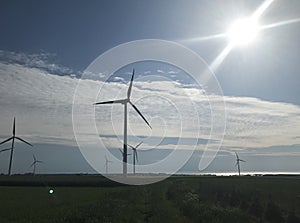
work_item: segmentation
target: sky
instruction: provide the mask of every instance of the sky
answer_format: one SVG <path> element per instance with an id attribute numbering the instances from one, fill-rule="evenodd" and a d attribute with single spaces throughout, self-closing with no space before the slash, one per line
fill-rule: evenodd
<path id="1" fill-rule="evenodd" d="M 77 146 L 72 123 L 72 108 L 73 98 L 81 76 L 89 65 L 100 55 L 114 47 L 130 41 L 145 39 L 159 39 L 177 42 L 190 49 L 200 56 L 210 66 L 229 43 L 226 37 L 210 38 L 221 33 L 226 33 L 231 24 L 239 18 L 249 16 L 265 2 L 256 0 L 240 1 L 181 1 L 177 0 L 151 1 L 49 1 L 11 1 L 0 2 L 0 141 L 10 137 L 13 116 L 17 117 L 17 134 L 36 145 L 32 149 L 17 143 L 13 168 L 14 173 L 31 172 L 32 153 L 45 162 L 37 168 L 42 173 L 92 173 L 96 171 L 91 164 L 98 162 L 102 171 L 105 160 L 91 153 L 92 160 L 85 160 L 88 156 Z M 299 65 L 300 13 L 300 2 L 296 0 L 278 1 L 274 0 L 259 18 L 260 26 L 274 25 L 260 31 L 255 41 L 246 46 L 233 48 L 213 71 L 224 96 L 213 98 L 218 114 L 222 113 L 222 102 L 226 103 L 226 128 L 222 145 L 213 162 L 204 170 L 198 171 L 198 163 L 208 141 L 211 128 L 211 120 L 210 103 L 205 92 L 188 73 L 176 66 L 154 61 L 146 61 L 128 65 L 115 72 L 106 83 L 102 74 L 88 74 L 80 81 L 84 94 L 79 104 L 86 107 L 95 102 L 93 96 L 103 87 L 97 97 L 98 101 L 122 98 L 126 93 L 132 70 L 137 69 L 132 95 L 132 100 L 153 126 L 151 132 L 141 118 L 130 108 L 129 113 L 129 141 L 134 144 L 144 141 L 139 156 L 141 164 L 153 163 L 168 156 L 172 150 L 188 151 L 195 146 L 196 150 L 189 162 L 179 171 L 192 173 L 211 172 L 235 172 L 235 150 L 246 161 L 241 168 L 246 172 L 300 172 L 300 89 Z M 122 145 L 123 129 L 122 105 L 96 107 L 95 113 L 97 130 L 102 141 L 101 145 L 90 145 L 93 150 L 101 150 L 104 144 L 115 158 L 121 159 L 119 149 Z M 6 173 L 9 153 L 3 151 L 0 155 L 0 172 Z M 86 144 L 93 133 L 83 117 L 79 123 L 86 132 Z M 121 166 L 111 164 L 111 172 L 121 172 Z M 209 142 L 217 147 L 220 139 L 214 138 Z M 180 155 L 174 159 L 174 163 L 180 160 Z M 143 171 L 142 165 L 136 168 Z M 0 149 L 8 148 L 5 144 Z"/>

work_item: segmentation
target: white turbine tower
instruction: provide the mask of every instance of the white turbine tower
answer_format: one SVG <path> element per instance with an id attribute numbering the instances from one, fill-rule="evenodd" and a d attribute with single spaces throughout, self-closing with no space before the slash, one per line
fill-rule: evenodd
<path id="1" fill-rule="evenodd" d="M 12 140 L 12 144 L 11 148 L 4 149 L 0 151 L 1 152 L 7 151 L 10 150 L 10 159 L 8 173 L 9 177 L 11 175 L 11 171 L 13 158 L 14 146 L 15 139 L 23 142 L 30 146 L 34 146 L 33 145 L 24 140 L 20 138 L 15 135 L 16 130 L 15 125 L 15 118 L 14 116 L 13 125 L 12 137 L 9 138 L 0 143 L 0 145 Z"/>
<path id="2" fill-rule="evenodd" d="M 123 157 L 123 175 L 126 176 L 127 176 L 127 105 L 130 104 L 141 117 L 151 129 L 153 129 L 152 128 L 149 123 L 146 119 L 138 109 L 131 101 L 130 98 L 131 94 L 134 75 L 135 70 L 133 69 L 132 75 L 129 87 L 127 93 L 127 98 L 119 100 L 115 100 L 102 102 L 95 103 L 94 105 L 105 104 L 120 104 L 124 105 L 124 130 L 123 149 L 123 153 L 122 151 Z"/>

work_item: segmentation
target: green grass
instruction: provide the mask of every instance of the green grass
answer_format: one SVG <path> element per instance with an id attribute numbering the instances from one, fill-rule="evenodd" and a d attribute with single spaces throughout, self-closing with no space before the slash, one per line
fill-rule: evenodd
<path id="1" fill-rule="evenodd" d="M 32 222 L 47 223 L 74 223 L 119 222 L 269 222 L 298 222 L 300 214 L 300 179 L 251 177 L 172 177 L 162 182 L 144 186 L 125 186 L 117 184 L 99 176 L 61 176 L 26 176 L 0 177 L 0 185 L 19 185 L 23 183 L 27 186 L 0 186 L 0 223 L 7 223 L 21 222 L 26 223 Z M 49 188 L 54 188 L 54 194 L 49 194 Z M 36 186 L 29 186 L 31 184 Z"/>

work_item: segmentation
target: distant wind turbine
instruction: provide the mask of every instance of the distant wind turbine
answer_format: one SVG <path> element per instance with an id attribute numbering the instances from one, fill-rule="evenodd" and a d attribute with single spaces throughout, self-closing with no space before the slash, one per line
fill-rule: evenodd
<path id="1" fill-rule="evenodd" d="M 30 167 L 34 166 L 33 167 L 33 175 L 35 175 L 36 169 L 37 162 L 38 163 L 43 163 L 43 161 L 37 160 L 34 154 L 33 155 L 33 160 L 34 160 Z"/>
<path id="2" fill-rule="evenodd" d="M 109 163 L 112 163 L 112 161 L 108 160 L 107 156 L 105 154 L 105 162 L 106 174 L 108 174 L 108 171 Z"/>
<path id="3" fill-rule="evenodd" d="M 128 103 L 132 106 L 141 117 L 152 130 L 151 124 L 150 126 L 149 122 L 146 119 L 138 109 L 131 101 L 130 99 L 134 75 L 135 70 L 133 69 L 132 75 L 129 87 L 127 93 L 127 98 L 119 100 L 108 101 L 95 103 L 94 105 L 105 104 L 112 104 L 114 103 L 119 104 L 123 104 L 124 106 L 124 132 L 123 149 L 123 153 L 122 151 L 123 157 L 123 175 L 126 176 L 127 174 L 127 107 Z"/>
<path id="4" fill-rule="evenodd" d="M 129 148 L 130 146 L 133 151 L 133 170 L 134 176 L 136 172 L 135 169 L 136 160 L 138 163 L 138 159 L 137 148 L 144 142 L 140 142 L 139 144 L 134 147 L 128 144 Z"/>
<path id="5" fill-rule="evenodd" d="M 10 155 L 10 159 L 8 173 L 9 177 L 11 174 L 11 170 L 13 158 L 14 146 L 15 139 L 16 139 L 25 143 L 30 146 L 34 146 L 33 145 L 22 139 L 16 136 L 15 135 L 15 118 L 14 116 L 13 125 L 13 130 L 12 135 L 13 133 L 12 137 L 9 138 L 0 143 L 0 145 L 5 143 L 11 140 L 12 140 L 12 147 L 10 148 L 1 150 L 1 152 L 10 150 L 11 151 Z"/>
<path id="6" fill-rule="evenodd" d="M 119 150 L 122 155 L 122 158 L 124 154 L 122 150 L 120 148 Z M 133 155 L 128 153 L 127 152 L 127 156 Z"/>
<path id="7" fill-rule="evenodd" d="M 238 167 L 238 173 L 240 177 L 240 162 L 247 162 L 239 158 L 238 154 L 235 152 L 236 156 L 236 165 L 234 165 Z"/>

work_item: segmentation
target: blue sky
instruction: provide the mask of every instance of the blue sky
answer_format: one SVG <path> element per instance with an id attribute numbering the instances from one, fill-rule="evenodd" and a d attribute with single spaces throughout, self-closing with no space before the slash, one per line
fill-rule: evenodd
<path id="1" fill-rule="evenodd" d="M 2 50 L 32 53 L 46 52 L 55 54 L 55 61 L 76 70 L 84 70 L 93 59 L 105 51 L 119 44 L 137 39 L 154 38 L 178 41 L 225 32 L 234 19 L 251 14 L 263 1 L 254 1 L 194 1 L 185 2 L 181 1 L 93 1 L 87 3 L 80 1 L 28 1 L 24 2 L 16 1 L 1 1 L 1 9 L 0 22 L 2 29 L 0 46 Z M 299 93 L 298 56 L 298 48 L 297 41 L 300 37 L 299 24 L 296 23 L 263 31 L 262 36 L 256 44 L 246 49 L 236 49 L 226 59 L 220 70 L 216 74 L 226 95 L 252 96 L 274 101 L 285 101 L 300 104 Z M 285 2 L 275 1 L 261 18 L 263 25 L 299 17 L 300 5 L 299 1 L 291 1 Z M 189 43 L 182 42 L 200 55 L 209 63 L 214 59 L 227 43 L 225 38 L 206 41 Z"/>
<path id="2" fill-rule="evenodd" d="M 76 83 L 76 79 L 68 77 L 72 74 L 79 76 L 95 58 L 109 49 L 125 42 L 142 39 L 162 39 L 178 42 L 196 52 L 210 65 L 228 43 L 227 38 L 219 38 L 195 41 L 191 39 L 209 36 L 226 32 L 231 23 L 240 17 L 249 16 L 264 2 L 255 0 L 241 1 L 178 1 L 145 1 L 123 1 L 0 1 L 0 23 L 1 27 L 0 46 L 0 76 L 1 90 L 0 102 L 1 120 L 0 135 L 2 140 L 10 133 L 12 116 L 17 115 L 20 133 L 34 142 L 46 146 L 39 151 L 49 150 L 49 144 L 76 148 L 70 115 L 72 106 L 68 102 L 72 97 Z M 259 157 L 264 156 L 274 166 L 272 158 L 282 156 L 285 162 L 275 171 L 300 171 L 300 167 L 293 158 L 290 164 L 286 161 L 290 155 L 300 158 L 299 135 L 300 125 L 299 116 L 300 96 L 299 55 L 300 23 L 295 22 L 261 31 L 256 41 L 249 46 L 233 48 L 215 73 L 225 96 L 228 111 L 228 126 L 222 150 L 236 149 L 249 158 L 255 155 Z M 201 96 L 201 89 L 187 85 L 194 83 L 185 72 L 173 66 L 156 63 L 147 62 L 134 65 L 139 72 L 135 89 L 139 96 L 158 90 L 171 99 L 176 94 L 174 100 L 180 104 L 179 99 L 183 91 L 187 95 L 196 94 Z M 300 2 L 296 0 L 282 1 L 275 0 L 260 18 L 261 25 L 265 25 L 300 18 Z M 117 93 L 125 89 L 133 66 L 129 66 L 122 69 L 112 77 L 112 89 Z M 105 126 L 104 135 L 109 136 L 113 134 L 110 123 L 106 119 L 100 120 L 97 125 Z M 153 85 L 153 75 L 168 77 L 170 82 Z M 177 139 L 176 131 L 168 132 L 168 145 L 176 144 L 172 140 Z M 118 148 L 118 142 L 111 140 L 112 136 L 107 138 L 105 142 L 113 148 Z M 156 132 L 145 146 L 150 148 L 160 134 Z M 152 113 L 147 110 L 147 106 L 141 102 L 141 106 L 150 119 Z M 206 114 L 206 102 L 197 109 Z M 87 81 L 86 85 L 92 86 L 91 89 L 97 89 L 96 83 Z M 2 172 L 6 171 L 6 164 L 1 163 L 0 167 Z M 23 166 L 16 164 L 16 169 L 22 172 Z M 247 164 L 250 172 L 257 163 L 253 162 L 253 166 Z M 270 171 L 271 167 L 262 167 L 261 171 Z M 46 151 L 38 154 L 46 159 Z M 166 123 L 174 124 L 171 119 L 165 119 Z M 121 118 L 117 114 L 115 122 L 120 122 Z M 147 130 L 141 129 L 142 135 L 147 135 Z M 0 153 L 0 160 L 4 161 L 6 157 Z M 106 99 L 109 93 L 104 93 L 101 98 Z M 153 119 L 157 125 L 161 124 L 159 119 Z M 62 165 L 61 172 L 68 168 Z M 197 167 L 191 167 L 189 171 L 194 171 Z M 201 139 L 207 140 L 205 133 Z M 139 121 L 137 116 L 132 122 Z M 83 172 L 89 170 L 83 167 Z M 204 102 L 199 99 L 196 103 Z M 160 116 L 164 118 L 164 111 Z M 163 144 L 162 149 L 167 149 Z M 13 90 L 18 89 L 19 93 Z"/>

